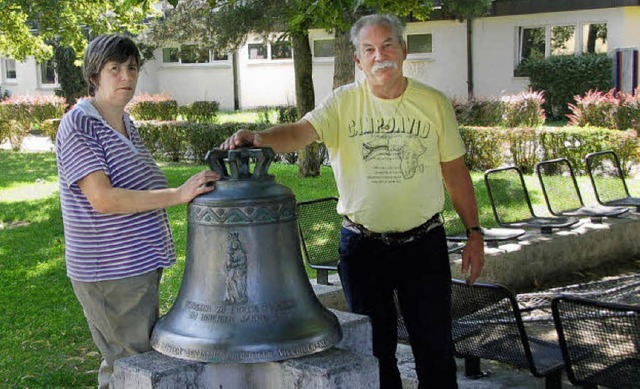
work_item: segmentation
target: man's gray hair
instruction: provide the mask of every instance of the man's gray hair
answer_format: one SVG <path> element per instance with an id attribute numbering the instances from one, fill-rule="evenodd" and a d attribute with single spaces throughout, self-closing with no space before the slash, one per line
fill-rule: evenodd
<path id="1" fill-rule="evenodd" d="M 95 96 L 95 92 L 96 88 L 95 81 L 106 63 L 113 61 L 120 63 L 125 63 L 130 57 L 135 60 L 136 65 L 140 65 L 141 59 L 139 49 L 133 40 L 125 35 L 117 34 L 105 34 L 97 37 L 90 42 L 84 54 L 84 61 L 82 70 L 84 78 L 88 86 L 88 92 L 90 96 Z"/>
<path id="2" fill-rule="evenodd" d="M 360 18 L 355 22 L 350 31 L 351 42 L 355 48 L 356 54 L 359 54 L 359 35 L 361 30 L 365 27 L 376 25 L 382 25 L 389 28 L 397 40 L 397 42 L 403 46 L 405 45 L 404 34 L 404 26 L 400 20 L 396 16 L 385 14 L 374 14 L 370 15 L 367 15 Z"/>

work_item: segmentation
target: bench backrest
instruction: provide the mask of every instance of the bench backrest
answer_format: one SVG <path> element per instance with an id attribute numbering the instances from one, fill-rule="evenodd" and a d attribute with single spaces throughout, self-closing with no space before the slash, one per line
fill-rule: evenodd
<path id="1" fill-rule="evenodd" d="M 565 158 L 558 158 L 537 163 L 535 168 L 543 193 L 549 211 L 554 215 L 560 215 L 564 212 L 578 209 L 585 206 L 570 162 Z"/>
<path id="2" fill-rule="evenodd" d="M 640 386 L 640 306 L 606 302 L 567 295 L 553 299 L 552 310 L 561 348 L 565 362 L 568 378 L 574 385 L 599 385 L 610 387 L 630 388 Z"/>

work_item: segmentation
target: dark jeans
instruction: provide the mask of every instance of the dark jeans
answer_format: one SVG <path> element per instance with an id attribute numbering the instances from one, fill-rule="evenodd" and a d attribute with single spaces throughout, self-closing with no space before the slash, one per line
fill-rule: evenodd
<path id="1" fill-rule="evenodd" d="M 397 317 L 393 294 L 397 290 L 401 311 L 406 324 L 415 361 L 420 388 L 436 388 L 440 389 L 457 388 L 451 329 L 451 276 L 444 228 L 438 226 L 418 240 L 406 244 L 388 245 L 379 240 L 365 237 L 358 233 L 342 228 L 340 246 L 339 276 L 351 311 L 371 317 L 373 337 L 373 352 L 379 362 L 381 389 L 402 388 L 400 375 L 395 355 L 397 344 Z"/>

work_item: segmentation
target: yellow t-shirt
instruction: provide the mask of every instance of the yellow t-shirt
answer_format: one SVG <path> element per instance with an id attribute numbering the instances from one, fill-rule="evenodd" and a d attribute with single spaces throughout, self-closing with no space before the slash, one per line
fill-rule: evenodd
<path id="1" fill-rule="evenodd" d="M 337 89 L 318 107 L 304 116 L 313 126 L 328 149 L 339 193 L 337 212 L 375 232 L 399 232 L 408 230 L 422 224 L 443 209 L 444 193 L 440 163 L 453 160 L 463 155 L 465 151 L 451 104 L 441 92 L 408 78 L 408 85 L 403 95 L 395 99 L 379 99 L 372 94 L 366 82 L 350 84 Z"/>

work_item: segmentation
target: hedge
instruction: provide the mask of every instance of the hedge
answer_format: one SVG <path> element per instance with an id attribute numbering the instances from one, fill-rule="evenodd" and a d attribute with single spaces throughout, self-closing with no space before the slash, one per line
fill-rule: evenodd
<path id="1" fill-rule="evenodd" d="M 584 158 L 588 153 L 610 149 L 616 152 L 619 156 L 624 173 L 629 174 L 632 165 L 640 160 L 638 156 L 638 148 L 639 144 L 636 130 L 623 131 L 600 128 L 565 127 L 559 128 L 515 128 L 487 127 L 461 127 L 460 131 L 467 148 L 467 154 L 464 159 L 469 169 L 482 171 L 505 164 L 518 166 L 524 173 L 531 173 L 538 162 L 550 159 L 564 157 L 568 159 L 577 174 L 586 174 L 586 168 Z"/>

